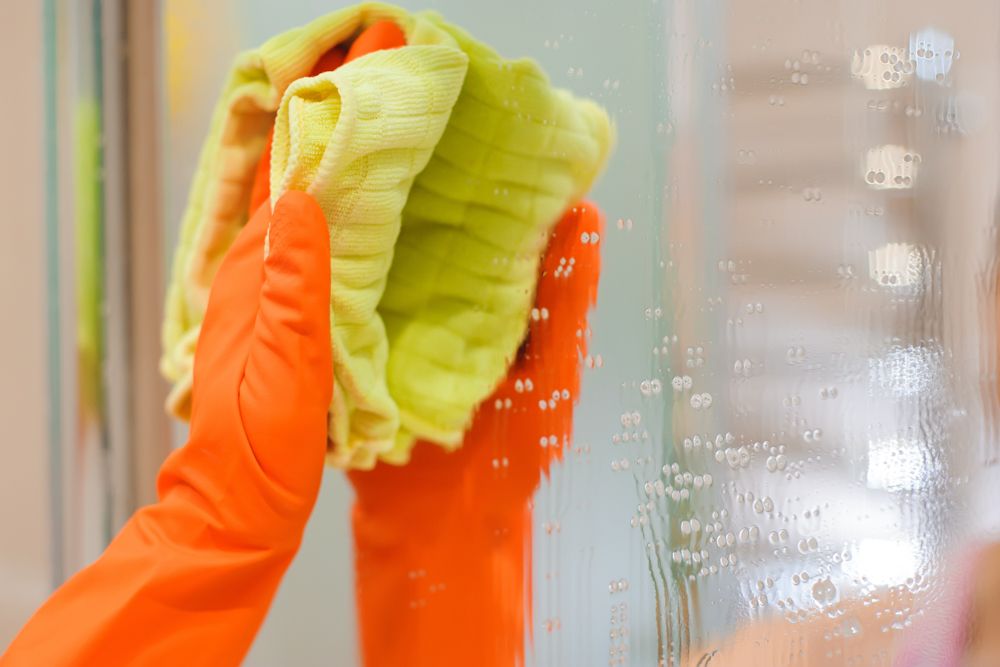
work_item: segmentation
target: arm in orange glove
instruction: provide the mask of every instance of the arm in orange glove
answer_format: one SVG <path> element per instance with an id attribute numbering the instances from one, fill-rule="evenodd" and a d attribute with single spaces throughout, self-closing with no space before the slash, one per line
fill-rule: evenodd
<path id="1" fill-rule="evenodd" d="M 166 460 L 158 480 L 159 502 L 136 513 L 95 563 L 75 575 L 39 609 L 0 659 L 2 665 L 239 665 L 264 617 L 281 578 L 296 551 L 320 486 L 326 442 L 326 418 L 332 383 L 329 313 L 329 232 L 319 206 L 307 195 L 291 191 L 278 202 L 273 213 L 262 205 L 239 236 L 222 265 L 213 287 L 196 354 L 190 441 Z M 269 241 L 269 256 L 264 260 L 265 234 Z"/>

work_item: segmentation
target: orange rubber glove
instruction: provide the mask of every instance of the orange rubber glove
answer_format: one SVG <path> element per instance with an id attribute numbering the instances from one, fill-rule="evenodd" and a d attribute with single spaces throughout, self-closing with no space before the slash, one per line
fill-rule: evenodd
<path id="1" fill-rule="evenodd" d="M 137 511 L 97 561 L 70 579 L 37 611 L 0 660 L 4 667 L 23 665 L 238 665 L 248 650 L 285 571 L 296 552 L 319 490 L 327 439 L 326 417 L 332 386 L 329 309 L 330 272 L 328 227 L 317 204 L 306 193 L 288 192 L 271 211 L 265 203 L 243 229 L 222 264 L 213 286 L 196 353 L 190 441 L 167 458 L 158 478 L 159 502 Z M 264 260 L 265 235 L 269 236 L 269 256 Z"/>
<path id="2" fill-rule="evenodd" d="M 542 262 L 528 337 L 506 379 L 481 406 L 460 450 L 450 453 L 430 443 L 417 443 L 411 461 L 402 467 L 379 463 L 374 470 L 349 472 L 357 497 L 353 515 L 357 580 L 357 605 L 365 667 L 465 667 L 510 667 L 524 664 L 526 628 L 531 636 L 532 495 L 550 464 L 571 440 L 573 405 L 579 390 L 581 357 L 586 354 L 587 314 L 595 300 L 599 267 L 599 240 L 603 222 L 600 212 L 592 204 L 581 204 L 567 213 L 555 229 Z"/>

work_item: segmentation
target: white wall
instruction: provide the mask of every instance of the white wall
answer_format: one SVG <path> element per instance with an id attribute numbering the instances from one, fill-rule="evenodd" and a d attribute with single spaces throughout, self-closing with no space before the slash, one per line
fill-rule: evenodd
<path id="1" fill-rule="evenodd" d="M 0 335 L 0 519 L 0 647 L 5 647 L 32 611 L 50 591 L 49 488 L 47 424 L 48 414 L 46 332 L 44 181 L 43 142 L 44 118 L 42 0 L 0 1 L 0 62 L 17 65 L 5 68 L 6 90 L 18 92 L 0 110 L 0 197 L 5 210 L 0 223 L 0 308 L 4 312 Z"/>

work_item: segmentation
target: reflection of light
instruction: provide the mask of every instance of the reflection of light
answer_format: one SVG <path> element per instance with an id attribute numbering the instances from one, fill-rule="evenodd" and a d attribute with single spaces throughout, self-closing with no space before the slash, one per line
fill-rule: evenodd
<path id="1" fill-rule="evenodd" d="M 869 380 L 873 389 L 878 389 L 896 397 L 914 396 L 935 389 L 934 385 L 941 377 L 941 362 L 937 351 L 928 347 L 911 345 L 905 346 L 893 346 L 882 358 L 869 358 Z"/>
<path id="2" fill-rule="evenodd" d="M 923 258 L 918 249 L 909 243 L 889 243 L 869 252 L 869 274 L 872 280 L 880 285 L 890 287 L 907 287 L 921 284 L 923 264 Z"/>
<path id="3" fill-rule="evenodd" d="M 862 539 L 854 548 L 851 559 L 843 562 L 843 572 L 857 579 L 864 579 L 875 585 L 890 586 L 903 584 L 917 573 L 919 566 L 918 554 L 910 542 L 902 540 L 876 539 Z"/>
<path id="4" fill-rule="evenodd" d="M 913 490 L 923 487 L 937 472 L 937 465 L 927 454 L 927 445 L 915 440 L 903 438 L 888 438 L 870 441 L 868 451 L 867 484 L 869 488 L 886 490 L 891 492 Z"/>
<path id="5" fill-rule="evenodd" d="M 982 128 L 988 116 L 986 101 L 983 96 L 974 92 L 963 91 L 939 101 L 935 106 L 934 113 L 935 131 L 941 134 L 952 134 L 969 135 Z"/>
<path id="6" fill-rule="evenodd" d="M 868 187 L 878 190 L 893 189 L 907 189 L 912 188 L 917 176 L 918 167 L 921 161 L 921 155 L 900 145 L 884 145 L 871 148 L 866 151 L 862 167 L 862 176 Z"/>
<path id="7" fill-rule="evenodd" d="M 912 78 L 913 66 L 909 55 L 905 49 L 886 45 L 871 45 L 860 51 L 856 51 L 852 58 L 851 71 L 854 78 L 860 80 L 868 90 L 885 90 L 899 88 L 907 85 Z"/>
<path id="8" fill-rule="evenodd" d="M 910 56 L 914 62 L 916 75 L 920 80 L 943 83 L 946 76 L 950 71 L 955 57 L 954 46 L 954 38 L 947 33 L 933 28 L 926 28 L 911 35 L 910 40 Z"/>

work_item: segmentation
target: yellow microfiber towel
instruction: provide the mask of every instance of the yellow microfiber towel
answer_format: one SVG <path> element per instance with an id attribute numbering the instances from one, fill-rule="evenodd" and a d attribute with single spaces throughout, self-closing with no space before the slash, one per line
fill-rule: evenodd
<path id="1" fill-rule="evenodd" d="M 167 406 L 176 416 L 188 416 L 193 353 L 211 282 L 223 255 L 246 220 L 254 170 L 274 126 L 270 181 L 272 202 L 289 189 L 309 191 L 321 205 L 331 230 L 331 315 L 335 369 L 334 398 L 330 413 L 331 465 L 370 469 L 378 459 L 404 464 L 417 438 L 456 448 L 475 408 L 503 378 L 526 331 L 540 254 L 559 215 L 586 192 L 604 164 L 613 139 L 608 117 L 600 107 L 553 88 L 533 60 L 507 60 L 433 13 L 410 14 L 389 4 L 367 3 L 338 11 L 271 39 L 259 49 L 239 56 L 221 97 L 198 165 L 175 259 L 164 327 L 163 374 L 175 383 Z M 312 66 L 330 47 L 347 42 L 368 24 L 388 19 L 400 25 L 408 46 L 367 54 L 330 72 L 309 78 Z"/>

